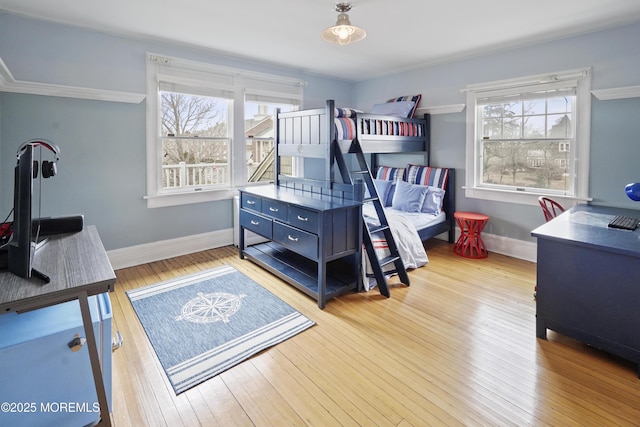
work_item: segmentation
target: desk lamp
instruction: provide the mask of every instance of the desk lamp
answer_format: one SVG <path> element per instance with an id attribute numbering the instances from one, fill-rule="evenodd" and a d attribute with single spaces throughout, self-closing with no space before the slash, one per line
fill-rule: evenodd
<path id="1" fill-rule="evenodd" d="M 625 190 L 626 193 L 629 198 L 634 201 L 640 201 L 640 182 L 636 182 L 638 183 L 631 183 L 626 185 Z"/>

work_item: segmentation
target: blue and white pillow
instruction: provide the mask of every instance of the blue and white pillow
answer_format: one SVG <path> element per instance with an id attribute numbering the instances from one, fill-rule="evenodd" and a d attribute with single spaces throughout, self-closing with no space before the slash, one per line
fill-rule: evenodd
<path id="1" fill-rule="evenodd" d="M 409 101 L 413 101 L 414 103 L 413 109 L 407 117 L 412 118 L 415 116 L 415 112 L 421 100 L 421 94 L 417 94 L 417 95 L 406 96 L 396 97 L 398 98 L 393 98 L 387 101 L 389 103 L 398 102 Z"/>
<path id="2" fill-rule="evenodd" d="M 421 212 L 428 190 L 428 187 L 419 185 L 410 184 L 404 181 L 397 181 L 396 188 L 395 187 L 391 208 L 410 213 L 415 212 Z"/>
<path id="3" fill-rule="evenodd" d="M 396 181 L 374 179 L 374 184 L 378 193 L 379 198 L 383 206 L 387 207 L 391 206 L 394 192 L 395 188 Z"/>
<path id="4" fill-rule="evenodd" d="M 411 117 L 411 115 L 414 110 L 415 102 L 411 101 L 401 101 L 397 102 L 390 102 L 378 104 L 374 105 L 371 111 L 372 114 L 376 114 L 392 116 L 403 118 Z"/>

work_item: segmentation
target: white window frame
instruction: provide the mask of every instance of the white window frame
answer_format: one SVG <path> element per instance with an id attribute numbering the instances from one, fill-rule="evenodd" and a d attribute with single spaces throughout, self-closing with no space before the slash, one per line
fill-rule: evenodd
<path id="1" fill-rule="evenodd" d="M 237 188 L 246 185 L 245 148 L 244 109 L 245 93 L 258 93 L 269 96 L 295 100 L 302 106 L 304 81 L 295 79 L 193 61 L 151 53 L 146 53 L 146 77 L 147 81 L 146 112 L 147 125 L 146 130 L 146 172 L 147 182 L 145 199 L 149 208 L 153 208 L 230 199 L 234 196 Z M 228 123 L 231 142 L 230 162 L 232 171 L 230 188 L 205 190 L 197 189 L 186 189 L 180 192 L 170 192 L 162 191 L 161 184 L 162 145 L 160 139 L 160 111 L 161 107 L 159 81 L 171 82 L 182 85 L 198 87 L 201 94 L 209 92 L 213 95 L 228 91 L 232 93 L 232 111 L 229 111 Z"/>
<path id="2" fill-rule="evenodd" d="M 551 196 L 568 204 L 592 200 L 589 196 L 590 131 L 591 113 L 591 70 L 587 68 L 572 70 L 480 84 L 470 85 L 464 90 L 467 94 L 466 135 L 466 179 L 464 188 L 466 197 L 503 202 L 536 205 L 539 195 Z M 554 86 L 563 81 L 569 85 L 576 84 L 576 110 L 573 115 L 576 125 L 575 145 L 572 158 L 573 192 L 563 194 L 505 189 L 498 189 L 480 185 L 482 170 L 481 151 L 476 134 L 478 127 L 478 99 L 520 93 L 524 90 L 530 92 L 547 87 Z"/>

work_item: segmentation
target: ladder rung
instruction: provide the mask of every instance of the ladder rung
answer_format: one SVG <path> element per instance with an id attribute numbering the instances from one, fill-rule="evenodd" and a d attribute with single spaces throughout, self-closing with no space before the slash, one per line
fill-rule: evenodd
<path id="1" fill-rule="evenodd" d="M 351 171 L 351 173 L 356 174 L 367 174 L 370 172 L 367 170 L 359 170 L 357 171 Z"/>
<path id="2" fill-rule="evenodd" d="M 378 200 L 378 197 L 372 197 L 368 198 L 364 198 L 363 202 L 370 202 Z"/>
<path id="3" fill-rule="evenodd" d="M 372 234 L 389 229 L 389 226 L 387 225 L 377 225 L 379 226 L 375 226 L 369 229 L 370 234 Z"/>
<path id="4" fill-rule="evenodd" d="M 380 260 L 380 266 L 383 267 L 386 265 L 393 263 L 400 258 L 399 257 L 399 256 L 390 255 L 390 256 L 384 258 Z"/>

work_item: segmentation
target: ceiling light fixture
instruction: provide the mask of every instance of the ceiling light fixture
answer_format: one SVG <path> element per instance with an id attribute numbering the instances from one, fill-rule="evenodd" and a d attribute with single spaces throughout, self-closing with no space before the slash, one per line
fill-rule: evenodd
<path id="1" fill-rule="evenodd" d="M 366 31 L 360 27 L 354 26 L 350 23 L 349 17 L 346 12 L 348 12 L 352 7 L 351 3 L 344 2 L 336 4 L 335 11 L 339 12 L 336 25 L 325 29 L 321 34 L 321 38 L 325 41 L 341 45 L 345 45 L 359 41 L 366 37 Z"/>

